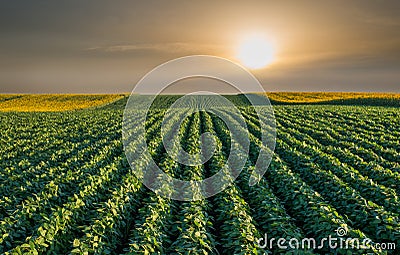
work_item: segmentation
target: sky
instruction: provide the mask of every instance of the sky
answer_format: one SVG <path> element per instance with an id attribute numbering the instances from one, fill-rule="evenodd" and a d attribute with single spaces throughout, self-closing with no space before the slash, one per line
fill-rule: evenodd
<path id="1" fill-rule="evenodd" d="M 200 54 L 218 56 L 240 63 L 236 56 L 239 42 L 251 34 L 262 34 L 274 44 L 274 61 L 264 68 L 249 70 L 260 82 L 266 91 L 361 91 L 400 92 L 400 0 L 329 0 L 195 1 L 67 0 L 63 1 L 45 0 L 30 1 L 12 0 L 0 0 L 0 93 L 111 93 L 130 92 L 142 77 L 158 65 L 178 57 Z M 219 87 L 214 83 L 203 80 L 199 83 L 183 83 L 170 92 L 184 91 L 185 86 L 196 88 Z"/>

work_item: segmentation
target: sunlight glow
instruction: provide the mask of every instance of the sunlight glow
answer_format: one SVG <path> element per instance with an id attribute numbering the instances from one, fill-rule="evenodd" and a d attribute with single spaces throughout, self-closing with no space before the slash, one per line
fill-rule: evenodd
<path id="1" fill-rule="evenodd" d="M 237 50 L 237 57 L 241 62 L 246 67 L 254 69 L 258 69 L 262 68 L 266 66 L 274 61 L 274 55 L 275 51 L 274 47 L 271 42 L 267 40 L 264 36 L 258 35 L 252 35 L 247 37 L 241 41 Z"/>

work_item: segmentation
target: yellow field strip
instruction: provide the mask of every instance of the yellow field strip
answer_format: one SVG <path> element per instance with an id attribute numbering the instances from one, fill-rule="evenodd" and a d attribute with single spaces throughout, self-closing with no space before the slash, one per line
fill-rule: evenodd
<path id="1" fill-rule="evenodd" d="M 313 103 L 329 101 L 335 100 L 358 99 L 366 99 L 370 98 L 379 99 L 393 99 L 400 100 L 400 94 L 390 93 L 379 93 L 357 92 L 271 92 L 267 94 L 268 98 L 274 101 L 282 102 L 287 103 Z"/>
<path id="2" fill-rule="evenodd" d="M 2 94 L 0 97 L 0 111 L 7 112 L 11 111 L 28 112 L 38 111 L 40 112 L 61 111 L 78 110 L 88 108 L 101 106 L 113 102 L 125 96 L 122 94 L 54 94 L 17 94 L 11 95 Z"/>

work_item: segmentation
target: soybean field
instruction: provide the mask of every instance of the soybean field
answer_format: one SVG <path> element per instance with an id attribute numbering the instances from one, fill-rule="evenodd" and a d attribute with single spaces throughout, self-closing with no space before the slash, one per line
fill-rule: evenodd
<path id="1" fill-rule="evenodd" d="M 275 153 L 265 174 L 258 184 L 249 187 L 248 182 L 262 144 L 260 122 L 264 121 L 255 114 L 255 106 L 250 106 L 239 96 L 226 97 L 237 105 L 246 122 L 250 144 L 245 166 L 237 179 L 221 193 L 206 199 L 182 202 L 159 196 L 145 187 L 133 172 L 135 168 L 145 168 L 148 158 L 129 164 L 125 155 L 121 136 L 123 113 L 127 97 L 109 99 L 106 106 L 72 111 L 54 112 L 24 112 L 12 111 L 0 112 L 0 254 L 368 254 L 399 254 L 400 244 L 400 112 L 398 107 L 300 104 L 274 105 L 277 132 Z M 147 128 L 145 137 L 137 137 L 132 144 L 142 139 L 146 140 L 151 157 L 165 173 L 183 180 L 200 180 L 215 174 L 227 160 L 232 141 L 228 129 L 219 117 L 205 111 L 196 112 L 183 121 L 178 133 L 183 148 L 189 153 L 197 153 L 200 147 L 202 133 L 209 132 L 214 135 L 216 147 L 212 157 L 203 165 L 185 166 L 171 159 L 162 144 L 161 127 L 166 109 L 177 97 L 163 96 L 150 110 L 145 124 Z M 319 242 L 328 236 L 370 240 L 365 247 L 330 247 L 326 241 L 324 247 L 318 247 Z M 296 248 L 277 246 L 278 238 L 300 240 L 292 243 Z M 220 112 L 234 123 L 235 119 L 230 117 L 228 108 Z M 316 246 L 310 241 L 303 248 L 300 243 L 304 240 L 317 240 Z M 267 235 L 272 245 L 260 245 Z M 174 118 L 167 120 L 166 128 L 171 128 Z M 138 124 L 132 119 L 132 127 Z"/>

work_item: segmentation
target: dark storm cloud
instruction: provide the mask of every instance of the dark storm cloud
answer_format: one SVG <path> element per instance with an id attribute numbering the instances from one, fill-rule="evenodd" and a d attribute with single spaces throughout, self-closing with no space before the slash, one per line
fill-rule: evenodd
<path id="1" fill-rule="evenodd" d="M 259 31 L 277 39 L 277 61 L 265 69 L 252 71 L 269 90 L 371 90 L 400 92 L 400 2 L 395 0 L 385 1 L 372 0 L 334 1 L 212 1 L 123 1 L 87 0 L 53 1 L 49 0 L 35 1 L 0 1 L 0 92 L 109 92 L 130 91 L 135 83 L 147 72 L 157 65 L 176 57 L 192 54 L 209 54 L 234 59 L 234 49 L 240 38 L 250 31 Z"/>

